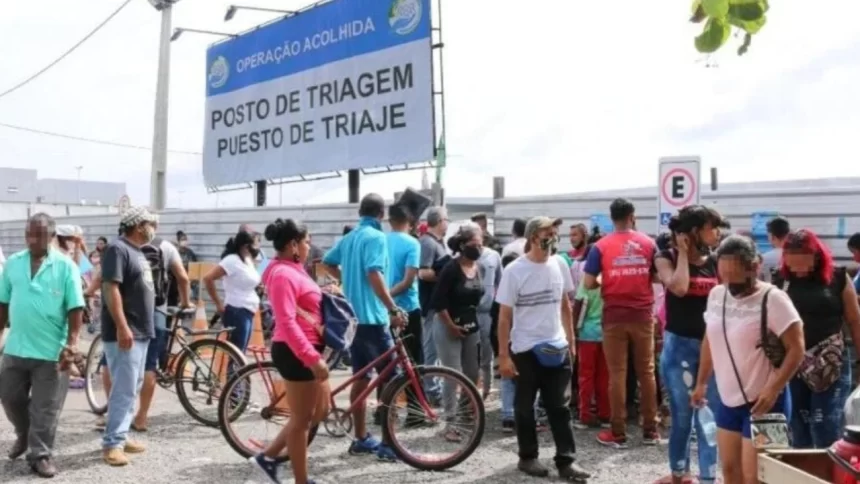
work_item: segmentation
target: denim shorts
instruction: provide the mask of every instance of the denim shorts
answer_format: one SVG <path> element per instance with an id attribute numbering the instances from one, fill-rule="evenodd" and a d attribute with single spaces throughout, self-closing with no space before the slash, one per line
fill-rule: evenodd
<path id="1" fill-rule="evenodd" d="M 752 404 L 746 404 L 736 407 L 728 407 L 720 401 L 715 416 L 715 422 L 718 428 L 725 430 L 742 434 L 744 438 L 751 439 L 751 434 L 750 421 Z M 783 414 L 790 420 L 790 405 L 788 402 L 787 391 L 783 391 L 778 397 L 772 409 L 766 413 L 774 413 Z"/>
<path id="2" fill-rule="evenodd" d="M 155 323 L 155 338 L 150 341 L 147 351 L 145 362 L 145 371 L 155 371 L 161 358 L 167 350 L 166 346 L 168 337 L 168 331 L 166 325 L 167 316 L 159 311 L 155 311 L 154 315 Z"/>
<path id="3" fill-rule="evenodd" d="M 353 374 L 357 374 L 359 372 L 394 346 L 393 339 L 388 325 L 359 324 L 350 348 L 350 352 Z M 377 372 L 381 372 L 389 361 L 383 360 L 378 363 L 376 368 Z M 368 372 L 367 378 L 371 377 L 372 372 Z"/>

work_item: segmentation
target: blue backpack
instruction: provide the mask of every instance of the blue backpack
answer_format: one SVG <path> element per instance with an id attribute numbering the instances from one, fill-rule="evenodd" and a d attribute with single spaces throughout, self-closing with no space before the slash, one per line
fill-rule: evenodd
<path id="1" fill-rule="evenodd" d="M 336 351 L 343 351 L 348 349 L 351 345 L 356 331 L 357 323 L 357 316 L 352 306 L 345 298 L 327 293 L 323 291 L 321 302 L 321 311 L 324 343 L 330 348 Z"/>

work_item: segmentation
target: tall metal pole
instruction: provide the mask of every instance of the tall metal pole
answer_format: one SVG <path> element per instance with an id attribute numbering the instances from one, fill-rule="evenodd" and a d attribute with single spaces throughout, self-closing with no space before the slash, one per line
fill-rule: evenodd
<path id="1" fill-rule="evenodd" d="M 80 204 L 82 199 L 81 196 L 81 173 L 83 166 L 76 166 L 77 174 L 77 203 Z"/>
<path id="2" fill-rule="evenodd" d="M 166 202 L 166 178 L 167 156 L 168 130 L 169 82 L 170 56 L 170 38 L 172 34 L 172 6 L 168 4 L 161 11 L 161 30 L 159 44 L 159 51 L 153 136 L 152 154 L 150 204 L 154 210 L 164 210 Z"/>

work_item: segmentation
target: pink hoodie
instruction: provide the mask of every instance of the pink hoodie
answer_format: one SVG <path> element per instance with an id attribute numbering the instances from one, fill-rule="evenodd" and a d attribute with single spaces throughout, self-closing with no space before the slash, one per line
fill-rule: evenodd
<path id="1" fill-rule="evenodd" d="M 262 278 L 275 318 L 273 341 L 285 343 L 301 362 L 309 368 L 322 357 L 315 347 L 321 346 L 323 342 L 318 329 L 321 319 L 321 290 L 306 272 L 302 264 L 278 259 L 272 259 L 263 274 Z"/>

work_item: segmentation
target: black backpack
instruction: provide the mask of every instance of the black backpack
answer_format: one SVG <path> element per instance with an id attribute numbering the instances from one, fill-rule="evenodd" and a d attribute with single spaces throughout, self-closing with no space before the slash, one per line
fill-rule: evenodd
<path id="1" fill-rule="evenodd" d="M 163 241 L 159 238 L 155 238 L 147 245 L 142 246 L 141 250 L 149 263 L 151 268 L 155 297 L 155 307 L 163 306 L 167 301 L 168 279 L 168 272 L 165 266 L 164 257 L 161 247 Z"/>

